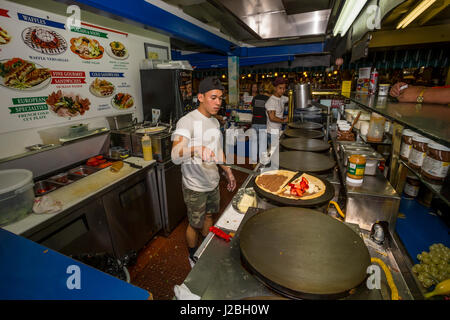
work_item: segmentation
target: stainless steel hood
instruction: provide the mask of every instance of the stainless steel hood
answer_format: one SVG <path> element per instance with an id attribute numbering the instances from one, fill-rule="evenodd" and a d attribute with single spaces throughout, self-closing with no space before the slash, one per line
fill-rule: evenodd
<path id="1" fill-rule="evenodd" d="M 292 14 L 288 14 L 282 0 L 250 0 L 246 1 L 236 0 L 221 0 L 220 2 L 229 10 L 247 25 L 251 29 L 263 39 L 298 37 L 302 37 L 325 34 L 328 21 L 332 9 L 328 9 Z M 308 8 L 312 8 L 310 4 Z"/>

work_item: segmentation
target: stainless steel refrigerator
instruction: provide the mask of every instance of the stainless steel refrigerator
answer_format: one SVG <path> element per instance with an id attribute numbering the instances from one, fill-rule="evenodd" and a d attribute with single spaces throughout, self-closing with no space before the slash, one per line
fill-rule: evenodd
<path id="1" fill-rule="evenodd" d="M 185 114 L 193 109 L 192 96 L 192 71 L 179 69 L 148 69 L 144 70 L 140 70 L 144 121 L 152 121 L 152 109 L 156 109 L 160 110 L 160 116 L 159 121 L 165 123 L 170 123 L 171 119 L 173 124 Z"/>

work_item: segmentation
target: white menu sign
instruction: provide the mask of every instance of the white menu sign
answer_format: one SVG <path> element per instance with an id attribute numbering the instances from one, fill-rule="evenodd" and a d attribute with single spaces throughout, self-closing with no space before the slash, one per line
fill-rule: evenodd
<path id="1" fill-rule="evenodd" d="M 0 0 L 0 94 L 1 98 L 0 115 L 0 133 L 30 128 L 34 128 L 120 113 L 129 113 L 136 110 L 136 98 L 141 89 L 137 87 L 140 55 L 134 53 L 136 46 L 131 46 L 128 34 L 82 22 L 80 27 L 71 27 L 68 32 L 65 25 L 67 17 L 51 14 L 44 11 L 6 2 Z"/>

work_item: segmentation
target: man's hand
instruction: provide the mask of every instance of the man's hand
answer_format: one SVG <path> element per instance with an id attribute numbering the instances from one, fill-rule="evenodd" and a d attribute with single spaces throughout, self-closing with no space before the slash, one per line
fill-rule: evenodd
<path id="1" fill-rule="evenodd" d="M 401 92 L 400 88 L 405 85 L 407 85 L 406 83 L 402 82 L 398 82 L 392 86 L 390 90 L 390 94 L 392 97 L 396 97 L 400 96 Z"/>
<path id="2" fill-rule="evenodd" d="M 229 167 L 228 170 L 225 170 L 226 176 L 227 182 L 228 180 L 227 190 L 230 192 L 234 191 L 234 190 L 236 187 L 236 181 L 231 169 Z"/>
<path id="3" fill-rule="evenodd" d="M 205 146 L 200 146 L 198 147 L 194 147 L 194 157 L 198 157 L 202 159 L 202 161 L 207 162 L 213 162 L 217 163 L 218 161 L 215 154 L 212 150 Z"/>

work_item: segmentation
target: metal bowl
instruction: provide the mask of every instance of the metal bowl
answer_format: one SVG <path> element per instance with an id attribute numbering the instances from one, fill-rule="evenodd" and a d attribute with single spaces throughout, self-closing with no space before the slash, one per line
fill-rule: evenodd
<path id="1" fill-rule="evenodd" d="M 72 169 L 68 172 L 70 176 L 78 176 L 84 177 L 92 174 L 98 171 L 99 169 L 93 167 L 87 166 L 82 165 Z"/>
<path id="2" fill-rule="evenodd" d="M 59 184 L 49 180 L 41 180 L 43 181 L 39 181 L 34 184 L 34 192 L 35 196 L 42 196 L 51 192 L 62 186 L 63 186 L 63 184 Z"/>
<path id="3" fill-rule="evenodd" d="M 247 194 L 251 196 L 256 198 L 256 194 L 253 188 L 243 188 L 239 189 L 233 198 L 232 203 L 232 207 L 239 213 L 244 214 L 247 212 L 243 212 L 238 209 L 238 205 L 242 198 L 244 194 Z"/>

